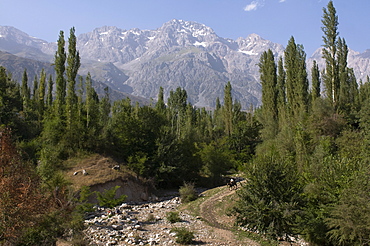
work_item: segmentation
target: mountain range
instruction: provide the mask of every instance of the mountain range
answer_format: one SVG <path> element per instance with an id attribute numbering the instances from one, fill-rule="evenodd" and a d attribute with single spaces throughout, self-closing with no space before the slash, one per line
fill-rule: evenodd
<path id="1" fill-rule="evenodd" d="M 108 85 L 115 92 L 116 96 L 152 99 L 156 99 L 160 87 L 164 88 L 165 97 L 168 97 L 171 90 L 181 87 L 187 91 L 189 101 L 195 106 L 213 108 L 217 98 L 223 99 L 223 91 L 226 84 L 230 80 L 233 91 L 233 98 L 239 101 L 245 110 L 251 105 L 258 106 L 261 102 L 261 85 L 259 81 L 258 65 L 260 56 L 266 49 L 271 49 L 276 57 L 284 55 L 284 46 L 267 40 L 256 34 L 251 34 L 246 37 L 234 40 L 218 36 L 211 28 L 199 23 L 174 19 L 164 24 L 156 30 L 141 30 L 136 28 L 128 30 L 107 26 L 97 28 L 90 32 L 78 35 L 77 40 L 77 45 L 82 61 L 82 65 L 79 71 L 80 75 L 85 75 L 90 72 L 94 81 L 101 86 Z M 33 65 L 34 75 L 43 66 L 51 66 L 57 45 L 31 36 L 13 27 L 5 26 L 0 26 L 0 50 L 22 58 L 24 64 L 32 64 L 36 60 L 38 65 Z M 348 65 L 353 68 L 358 79 L 365 80 L 370 71 L 370 50 L 361 53 L 350 50 L 348 58 Z M 323 68 L 324 62 L 321 57 L 320 47 L 306 62 L 309 70 L 314 58 Z M 16 68 L 10 66 L 3 57 L 10 56 L 0 52 L 0 64 L 9 69 L 14 73 Z M 23 74 L 23 68 L 17 67 Z"/>

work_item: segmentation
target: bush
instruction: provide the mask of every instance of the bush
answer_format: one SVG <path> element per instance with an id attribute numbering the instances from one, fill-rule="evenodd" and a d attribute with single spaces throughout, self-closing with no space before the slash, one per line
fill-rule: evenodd
<path id="1" fill-rule="evenodd" d="M 263 156 L 255 158 L 248 173 L 248 181 L 245 187 L 238 192 L 239 197 L 233 210 L 236 216 L 236 221 L 238 225 L 248 227 L 249 230 L 263 234 L 268 237 L 275 239 L 282 237 L 296 236 L 297 222 L 301 215 L 301 209 L 303 205 L 301 197 L 302 191 L 302 187 L 299 182 L 299 177 L 298 172 L 293 163 L 278 156 L 272 152 Z"/>
<path id="2" fill-rule="evenodd" d="M 90 191 L 90 187 L 86 186 L 82 186 L 80 190 L 79 197 L 76 202 L 77 202 L 76 209 L 79 213 L 83 214 L 86 212 L 90 212 L 94 211 L 93 204 L 87 202 L 89 197 L 89 196 L 93 194 L 94 193 Z"/>
<path id="3" fill-rule="evenodd" d="M 116 193 L 116 191 L 121 187 L 119 186 L 115 186 L 108 190 L 107 190 L 103 193 L 99 192 L 95 192 L 97 196 L 97 201 L 98 199 L 99 206 L 103 207 L 112 208 L 119 205 L 123 203 L 127 197 L 126 195 L 121 195 L 120 197 L 116 198 L 115 199 Z"/>
<path id="4" fill-rule="evenodd" d="M 147 222 L 153 222 L 157 221 L 157 220 L 153 214 L 149 214 L 146 219 Z"/>
<path id="5" fill-rule="evenodd" d="M 181 219 L 178 212 L 168 212 L 166 217 L 169 222 L 172 223 L 180 222 L 181 220 Z"/>
<path id="6" fill-rule="evenodd" d="M 184 183 L 184 185 L 180 187 L 179 191 L 181 200 L 184 204 L 185 203 L 196 200 L 198 196 L 193 183 Z"/>
<path id="7" fill-rule="evenodd" d="M 181 228 L 175 228 L 171 229 L 171 232 L 175 232 L 176 234 L 176 242 L 182 244 L 191 244 L 194 238 L 194 233 L 183 227 L 179 227 Z"/>
<path id="8" fill-rule="evenodd" d="M 55 212 L 51 213 L 43 216 L 35 225 L 28 228 L 24 230 L 21 236 L 17 240 L 16 245 L 23 246 L 28 246 L 39 245 L 41 246 L 54 245 L 58 237 L 62 236 L 65 230 L 64 229 L 63 224 L 67 222 L 68 219 L 66 214 Z"/>

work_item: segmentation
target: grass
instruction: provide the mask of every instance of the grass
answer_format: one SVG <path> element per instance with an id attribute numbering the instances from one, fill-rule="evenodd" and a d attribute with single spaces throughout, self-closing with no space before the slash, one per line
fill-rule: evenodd
<path id="1" fill-rule="evenodd" d="M 112 167 L 119 164 L 111 158 L 106 157 L 96 154 L 92 154 L 90 155 L 86 154 L 67 160 L 64 164 L 66 168 L 64 174 L 73 185 L 73 190 L 79 190 L 83 186 L 90 186 L 95 184 L 99 184 L 114 180 L 118 178 L 126 178 L 129 176 L 133 176 L 132 172 L 121 166 L 121 170 L 113 170 Z M 82 170 L 86 170 L 88 174 L 83 176 Z M 78 175 L 74 175 L 75 172 L 78 172 Z"/>
<path id="2" fill-rule="evenodd" d="M 195 200 L 185 204 L 183 204 L 178 208 L 181 210 L 185 210 L 189 211 L 192 216 L 200 216 L 200 205 L 208 199 L 212 197 L 223 190 L 219 187 L 217 188 L 211 189 L 204 192 L 202 196 Z"/>
<path id="3" fill-rule="evenodd" d="M 180 205 L 179 210 L 182 211 L 186 210 L 188 212 L 193 216 L 196 217 L 198 216 L 201 217 L 200 210 L 201 204 L 205 202 L 209 199 L 228 188 L 226 187 L 216 187 L 218 188 L 211 189 L 204 192 L 203 195 L 194 201 L 184 204 Z M 239 240 L 242 241 L 247 238 L 251 239 L 257 242 L 262 246 L 277 246 L 278 244 L 277 242 L 266 239 L 261 235 L 255 233 L 242 230 L 236 227 L 230 228 L 230 229 Z M 228 196 L 223 197 L 221 201 L 216 201 L 215 208 L 216 206 L 216 212 L 218 216 L 225 216 L 232 207 L 237 197 L 236 193 Z M 205 221 L 211 226 L 207 221 Z"/>
<path id="4" fill-rule="evenodd" d="M 173 211 L 169 212 L 166 215 L 166 219 L 171 223 L 181 222 L 181 219 L 179 215 L 179 212 L 171 212 Z"/>

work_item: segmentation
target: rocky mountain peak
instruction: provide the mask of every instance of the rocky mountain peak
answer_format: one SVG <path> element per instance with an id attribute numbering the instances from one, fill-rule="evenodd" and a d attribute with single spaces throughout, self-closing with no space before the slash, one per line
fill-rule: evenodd
<path id="1" fill-rule="evenodd" d="M 198 107 L 214 107 L 217 98 L 223 98 L 223 89 L 228 80 L 232 83 L 234 98 L 239 101 L 244 109 L 249 108 L 251 104 L 260 106 L 261 92 L 261 86 L 259 79 L 258 63 L 261 54 L 270 48 L 276 57 L 285 55 L 283 45 L 271 42 L 256 34 L 252 34 L 235 40 L 219 37 L 212 28 L 197 22 L 174 19 L 165 23 L 156 30 L 143 30 L 136 28 L 127 30 L 112 26 L 105 26 L 97 28 L 90 32 L 82 34 L 77 37 L 77 47 L 82 59 L 83 65 L 80 71 L 83 75 L 91 72 L 93 79 L 107 84 L 112 88 L 131 95 L 149 98 L 156 98 L 160 85 L 164 88 L 165 97 L 178 87 L 184 88 L 188 92 L 189 102 Z M 0 50 L 6 51 L 12 54 L 37 60 L 52 62 L 57 47 L 55 42 L 49 43 L 32 37 L 14 28 L 0 26 Z M 357 78 L 364 80 L 369 73 L 370 61 L 370 49 L 363 53 L 355 52 L 349 49 L 348 60 L 348 66 L 353 67 Z M 312 59 L 316 59 L 321 69 L 325 65 L 322 56 L 320 47 L 308 61 L 307 67 L 309 71 L 312 64 Z"/>
<path id="2" fill-rule="evenodd" d="M 187 21 L 174 19 L 166 23 L 160 28 L 158 30 L 160 31 L 173 30 L 178 32 L 179 33 L 191 34 L 193 37 L 197 38 L 202 36 L 213 35 L 215 34 L 212 28 L 200 23 L 191 21 Z"/>
<path id="3" fill-rule="evenodd" d="M 10 26 L 0 26 L 0 39 L 2 39 L 9 42 L 13 42 L 18 44 L 25 45 L 37 48 L 40 48 L 42 45 L 47 43 L 48 42 L 34 37 L 33 37 L 18 29 Z"/>
<path id="4" fill-rule="evenodd" d="M 263 39 L 262 37 L 256 34 L 251 34 L 244 38 L 241 37 L 236 40 L 236 42 L 239 48 L 238 51 L 247 55 L 255 56 L 259 56 L 265 51 L 269 49 L 273 51 L 275 55 L 282 55 L 284 51 L 284 47 L 282 45 L 274 43 L 268 40 Z"/>

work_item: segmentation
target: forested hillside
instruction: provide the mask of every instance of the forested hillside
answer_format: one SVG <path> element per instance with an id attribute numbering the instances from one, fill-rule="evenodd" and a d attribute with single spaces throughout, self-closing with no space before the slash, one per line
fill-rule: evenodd
<path id="1" fill-rule="evenodd" d="M 231 170 L 245 172 L 247 183 L 238 193 L 239 199 L 232 212 L 237 218 L 238 225 L 275 240 L 299 235 L 313 245 L 368 245 L 370 241 L 370 196 L 369 137 L 370 79 L 358 86 L 353 70 L 347 66 L 348 48 L 344 38 L 338 36 L 338 17 L 331 0 L 323 14 L 323 56 L 326 62 L 326 70 L 320 71 L 315 61 L 312 67 L 312 86 L 309 86 L 304 48 L 291 37 L 285 50 L 284 58 L 275 56 L 269 49 L 260 56 L 259 66 L 263 107 L 242 112 L 240 102 L 233 100 L 233 90 L 229 81 L 224 88 L 223 105 L 217 98 L 214 111 L 195 107 L 188 102 L 187 91 L 179 87 L 165 99 L 163 89 L 158 87 L 158 102 L 145 106 L 133 105 L 130 99 L 112 101 L 108 88 L 101 98 L 92 86 L 91 76 L 79 77 L 80 57 L 76 47 L 75 29 L 71 27 L 67 48 L 63 30 L 59 34 L 58 45 L 54 58 L 55 79 L 43 70 L 29 86 L 28 72 L 24 69 L 21 83 L 16 82 L 4 67 L 0 67 L 0 120 L 1 130 L 0 153 L 0 242 L 22 245 L 50 245 L 69 228 L 76 232 L 82 228 L 79 201 L 74 200 L 67 181 L 61 174 L 66 160 L 83 154 L 96 153 L 113 157 L 124 164 L 139 176 L 152 180 L 158 188 L 177 188 L 185 182 L 193 182 L 199 186 L 215 186 L 221 183 L 223 175 Z"/>

